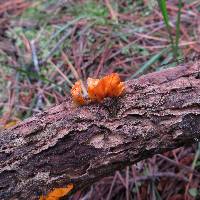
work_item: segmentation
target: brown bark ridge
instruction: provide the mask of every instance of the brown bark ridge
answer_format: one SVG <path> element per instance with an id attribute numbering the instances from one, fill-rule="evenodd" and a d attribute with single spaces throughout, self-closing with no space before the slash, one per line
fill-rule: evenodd
<path id="1" fill-rule="evenodd" d="M 73 183 L 75 187 L 74 191 L 84 187 L 117 170 L 146 158 L 150 157 L 155 154 L 170 150 L 184 145 L 188 145 L 194 142 L 200 138 L 200 78 L 199 74 L 200 62 L 194 62 L 185 64 L 177 67 L 149 74 L 136 79 L 125 82 L 126 90 L 124 96 L 114 99 L 107 98 L 104 102 L 74 108 L 70 98 L 60 104 L 30 118 L 10 129 L 0 133 L 0 200 L 15 199 L 37 199 L 41 194 L 45 194 L 53 188 L 58 187 L 64 187 L 69 183 Z"/>

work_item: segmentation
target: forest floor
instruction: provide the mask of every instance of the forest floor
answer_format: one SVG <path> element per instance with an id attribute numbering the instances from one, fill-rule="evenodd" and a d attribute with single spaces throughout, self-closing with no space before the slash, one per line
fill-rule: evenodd
<path id="1" fill-rule="evenodd" d="M 85 81 L 89 77 L 99 77 L 112 72 L 118 72 L 124 81 L 135 78 L 147 73 L 175 66 L 179 63 L 174 61 L 174 53 L 171 46 L 171 39 L 175 39 L 177 25 L 178 1 L 167 1 L 170 31 L 167 28 L 156 0 L 117 0 L 56 0 L 0 0 L 0 117 L 0 129 L 5 129 L 37 113 L 63 101 L 70 92 L 73 83 L 78 79 Z M 185 200 L 200 199 L 200 145 L 197 143 L 192 146 L 184 147 L 154 156 L 150 159 L 144 160 L 121 171 L 117 171 L 111 176 L 104 178 L 100 181 L 68 198 L 74 200 L 93 200 L 114 199 L 119 200 L 123 199 L 138 200 Z M 180 36 L 176 60 L 182 63 L 199 55 L 200 49 L 200 0 L 186 0 L 182 2 L 180 25 Z"/>

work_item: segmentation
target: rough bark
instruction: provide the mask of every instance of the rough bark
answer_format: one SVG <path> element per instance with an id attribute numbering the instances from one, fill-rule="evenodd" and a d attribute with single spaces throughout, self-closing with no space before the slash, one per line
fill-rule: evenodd
<path id="1" fill-rule="evenodd" d="M 70 183 L 75 184 L 75 190 L 79 189 L 117 170 L 146 158 L 150 157 L 155 154 L 170 150 L 184 145 L 188 145 L 194 142 L 200 138 L 200 81 L 198 72 L 200 64 L 196 62 L 187 64 L 159 72 L 149 74 L 138 79 L 126 82 L 126 91 L 123 97 L 112 99 L 107 99 L 101 103 L 96 103 L 75 108 L 69 98 L 62 103 L 51 108 L 24 121 L 18 125 L 10 129 L 0 133 L 0 199 L 38 199 L 40 194 L 44 194 L 55 187 L 63 187 Z"/>

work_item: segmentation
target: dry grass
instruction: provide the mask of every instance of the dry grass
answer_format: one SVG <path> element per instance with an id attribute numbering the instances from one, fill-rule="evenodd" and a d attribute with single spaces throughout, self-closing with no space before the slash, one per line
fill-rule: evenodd
<path id="1" fill-rule="evenodd" d="M 173 54 L 171 50 L 169 36 L 159 8 L 155 1 L 107 0 L 92 1 L 82 0 L 73 1 L 69 0 L 48 1 L 0 0 L 0 78 L 0 112 L 1 116 L 0 123 L 1 127 L 14 120 L 21 120 L 62 101 L 69 92 L 72 85 L 78 77 L 84 81 L 89 77 L 98 77 L 113 72 L 118 72 L 124 80 L 137 77 L 142 74 L 173 66 L 177 64 L 162 65 L 173 60 Z M 68 199 L 78 200 L 95 199 L 125 199 L 152 200 L 157 199 L 180 200 L 200 199 L 200 177 L 199 168 L 200 164 L 199 155 L 200 147 L 194 146 L 180 148 L 161 155 L 157 155 L 150 159 L 140 162 L 98 182 L 91 187 L 77 193 Z M 180 26 L 179 57 L 185 57 L 189 58 L 200 53 L 200 23 L 199 19 L 200 1 L 184 1 L 182 9 Z M 172 38 L 176 33 L 177 1 L 167 1 L 167 9 L 169 13 Z"/>

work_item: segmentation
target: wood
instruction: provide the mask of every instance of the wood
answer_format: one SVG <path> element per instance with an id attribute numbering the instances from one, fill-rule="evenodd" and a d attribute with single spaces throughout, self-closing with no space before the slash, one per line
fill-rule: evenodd
<path id="1" fill-rule="evenodd" d="M 75 185 L 75 191 L 88 185 L 120 169 L 156 154 L 171 150 L 184 145 L 189 145 L 200 139 L 200 81 L 198 72 L 200 66 L 200 62 L 196 62 L 143 76 L 138 79 L 126 82 L 126 91 L 124 96 L 116 99 L 107 99 L 102 103 L 97 103 L 75 108 L 68 97 L 66 101 L 28 119 L 16 126 L 0 133 L 0 200 L 15 199 L 37 199 L 41 194 L 45 194 L 56 187 L 65 187 L 69 182 Z"/>

